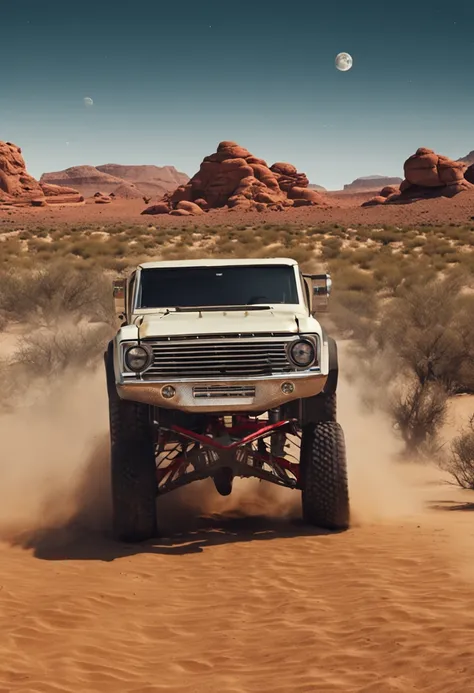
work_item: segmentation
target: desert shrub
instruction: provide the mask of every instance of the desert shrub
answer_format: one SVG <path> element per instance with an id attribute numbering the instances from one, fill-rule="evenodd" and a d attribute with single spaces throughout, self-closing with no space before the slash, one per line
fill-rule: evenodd
<path id="1" fill-rule="evenodd" d="M 317 226 L 313 227 L 309 227 L 307 231 L 307 235 L 311 237 L 314 236 L 324 236 L 328 233 L 328 229 L 322 226 Z"/>
<path id="2" fill-rule="evenodd" d="M 336 258 L 339 254 L 341 250 L 343 243 L 340 238 L 324 238 L 321 243 L 321 256 L 323 260 L 328 260 L 332 258 Z"/>
<path id="3" fill-rule="evenodd" d="M 392 396 L 390 406 L 393 420 L 404 442 L 409 453 L 416 453 L 431 452 L 436 449 L 438 433 L 446 418 L 448 393 L 442 386 L 436 383 L 426 382 L 422 384 L 414 378 L 409 384 L 395 392 Z"/>
<path id="4" fill-rule="evenodd" d="M 459 486 L 466 489 L 474 490 L 474 415 L 470 417 L 468 428 L 453 440 L 451 446 L 451 455 L 443 465 L 445 469 L 454 479 Z"/>
<path id="5" fill-rule="evenodd" d="M 426 243 L 426 237 L 419 235 L 413 237 L 408 237 L 404 238 L 404 246 L 411 249 L 423 247 Z"/>
<path id="6" fill-rule="evenodd" d="M 386 308 L 378 326 L 374 332 L 376 349 L 393 350 L 395 357 L 394 365 L 405 369 L 414 375 L 421 386 L 429 382 L 435 382 L 443 386 L 450 393 L 473 391 L 474 382 L 465 378 L 471 374 L 471 367 L 474 357 L 474 298 L 461 295 L 462 284 L 460 279 L 449 278 L 407 288 L 402 285 L 396 296 Z"/>
<path id="7" fill-rule="evenodd" d="M 113 334 L 113 330 L 110 326 L 102 324 L 97 326 L 85 327 L 71 327 L 59 328 L 53 332 L 47 331 L 41 331 L 22 338 L 14 358 L 14 362 L 22 367 L 25 373 L 30 374 L 35 377 L 47 377 L 59 374 L 68 368 L 82 367 L 98 362 Z"/>
<path id="8" fill-rule="evenodd" d="M 372 267 L 374 277 L 378 283 L 380 288 L 387 290 L 390 294 L 397 295 L 401 289 L 406 290 L 414 286 L 426 283 L 436 278 L 437 274 L 433 267 L 426 261 L 419 258 L 394 257 L 391 252 L 386 252 L 384 248 L 374 260 Z"/>
<path id="9" fill-rule="evenodd" d="M 349 266 L 343 267 L 339 267 L 330 265 L 333 281 L 340 291 L 356 291 L 370 293 L 377 291 L 377 283 L 372 274 L 363 271 L 357 268 Z"/>
<path id="10" fill-rule="evenodd" d="M 93 270 L 80 270 L 68 265 L 57 264 L 30 271 L 0 273 L 0 311 L 10 319 L 15 321 L 34 318 L 46 325 L 65 315 L 81 319 L 109 322 L 113 320 L 113 302 L 110 281 L 102 272 Z"/>
<path id="11" fill-rule="evenodd" d="M 377 250 L 373 248 L 368 248 L 360 247 L 356 240 L 356 249 L 350 253 L 350 258 L 352 263 L 358 265 L 362 269 L 369 270 L 377 255 Z M 351 245 L 355 241 L 351 241 Z"/>
<path id="12" fill-rule="evenodd" d="M 403 240 L 403 236 L 400 232 L 390 229 L 378 229 L 371 232 L 371 239 L 382 244 L 382 245 L 386 245 Z"/>

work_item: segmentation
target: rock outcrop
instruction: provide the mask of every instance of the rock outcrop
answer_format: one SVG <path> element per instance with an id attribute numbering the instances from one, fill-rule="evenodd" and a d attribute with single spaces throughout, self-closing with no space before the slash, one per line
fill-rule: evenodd
<path id="1" fill-rule="evenodd" d="M 31 204 L 35 206 L 45 206 L 49 204 L 81 203 L 85 200 L 76 189 L 41 183 L 28 174 L 21 148 L 9 142 L 0 142 L 0 204 L 17 205 Z"/>
<path id="2" fill-rule="evenodd" d="M 402 179 L 398 177 L 390 177 L 378 175 L 362 177 L 355 179 L 352 183 L 344 185 L 343 190 L 345 192 L 365 192 L 374 190 L 378 190 L 381 188 L 393 185 L 401 185 Z"/>
<path id="3" fill-rule="evenodd" d="M 474 184 L 474 164 L 473 162 L 466 170 L 464 174 L 465 180 L 467 180 L 470 184 Z"/>
<path id="4" fill-rule="evenodd" d="M 317 191 L 309 189 L 309 181 L 304 173 L 299 173 L 292 164 L 278 162 L 269 167 L 264 160 L 254 156 L 246 149 L 231 141 L 224 141 L 219 144 L 216 152 L 204 158 L 199 170 L 186 184 L 178 186 L 174 192 L 165 194 L 159 202 L 144 210 L 142 214 L 156 214 L 173 213 L 180 216 L 183 211 L 187 214 L 200 214 L 210 209 L 223 208 L 230 210 L 253 210 L 262 211 L 266 209 L 283 210 L 291 206 L 325 205 L 325 198 Z"/>
<path id="5" fill-rule="evenodd" d="M 111 193 L 115 198 L 126 199 L 143 199 L 143 195 L 137 186 L 131 183 L 125 182 L 120 185 Z"/>
<path id="6" fill-rule="evenodd" d="M 159 167 L 150 165 L 138 166 L 131 166 L 115 164 L 107 164 L 99 166 L 77 166 L 56 172 L 42 174 L 41 182 L 59 185 L 71 185 L 86 197 L 92 197 L 98 189 L 106 195 L 113 193 L 118 197 L 129 199 L 136 197 L 137 199 L 146 195 L 157 197 L 174 190 L 177 186 L 186 184 L 189 179 L 187 175 L 178 171 L 172 166 Z M 138 191 L 137 196 L 132 193 L 133 187 Z"/>
<path id="7" fill-rule="evenodd" d="M 404 163 L 405 178 L 399 187 L 387 186 L 383 188 L 379 195 L 366 202 L 361 206 L 373 206 L 378 204 L 407 203 L 422 199 L 427 199 L 439 197 L 452 197 L 463 191 L 473 188 L 472 184 L 465 176 L 466 165 L 462 162 L 452 160 L 445 156 L 439 155 L 429 148 L 419 148 L 414 155 L 410 156 Z"/>
<path id="8" fill-rule="evenodd" d="M 466 156 L 459 159 L 456 161 L 466 164 L 467 166 L 471 166 L 474 162 L 474 150 L 470 152 Z"/>

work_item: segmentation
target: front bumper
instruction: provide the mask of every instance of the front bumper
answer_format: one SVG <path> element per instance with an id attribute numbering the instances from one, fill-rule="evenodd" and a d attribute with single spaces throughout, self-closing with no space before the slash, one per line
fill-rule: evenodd
<path id="1" fill-rule="evenodd" d="M 162 408 L 178 410 L 190 413 L 218 413 L 251 412 L 260 413 L 297 399 L 307 398 L 319 394 L 323 389 L 329 376 L 316 372 L 305 371 L 271 376 L 261 378 L 200 381 L 146 381 L 135 379 L 127 379 L 117 383 L 117 392 L 122 399 L 140 402 Z M 166 386 L 172 386 L 175 390 L 175 396 L 169 399 L 163 396 L 162 389 Z M 281 390 L 284 383 L 292 383 L 294 387 L 293 392 L 286 394 Z"/>

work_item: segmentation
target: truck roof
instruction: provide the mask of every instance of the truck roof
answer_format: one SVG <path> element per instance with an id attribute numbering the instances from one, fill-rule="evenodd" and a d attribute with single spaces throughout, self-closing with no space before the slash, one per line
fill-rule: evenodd
<path id="1" fill-rule="evenodd" d="M 158 261 L 152 262 L 144 262 L 139 265 L 140 268 L 145 269 L 200 267 L 229 266 L 246 265 L 296 265 L 297 263 L 294 259 L 288 258 L 266 258 L 262 259 L 219 259 L 183 260 Z"/>

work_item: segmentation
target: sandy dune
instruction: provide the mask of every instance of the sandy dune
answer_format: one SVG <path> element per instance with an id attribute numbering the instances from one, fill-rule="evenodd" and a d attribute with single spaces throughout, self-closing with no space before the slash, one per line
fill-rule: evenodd
<path id="1" fill-rule="evenodd" d="M 40 693 L 77 692 L 151 693 L 157 691 L 212 693 L 414 692 L 457 693 L 474 690 L 474 531 L 473 522 L 474 496 L 445 484 L 436 470 L 392 463 L 398 444 L 381 418 L 356 413 L 357 396 L 347 388 L 341 403 L 341 419 L 347 432 L 355 526 L 346 533 L 332 535 L 309 530 L 299 525 L 297 492 L 275 492 L 255 484 L 239 485 L 231 501 L 218 497 L 204 484 L 178 496 L 169 496 L 161 511 L 169 537 L 138 548 L 115 544 L 100 530 L 109 505 L 104 474 L 106 455 L 103 434 L 102 394 L 93 403 L 72 389 L 70 395 L 81 436 L 72 446 L 72 423 L 67 425 L 64 402 L 56 405 L 53 418 L 0 421 L 2 444 L 8 450 L 1 464 L 14 466 L 0 494 L 0 692 Z M 53 507 L 75 497 L 74 522 L 47 521 Z M 7 522 L 9 511 L 26 530 L 15 538 Z M 89 459 L 88 482 L 80 487 L 80 462 Z M 64 486 L 51 503 L 54 474 Z M 23 442 L 27 429 L 37 444 Z M 87 436 L 90 450 L 83 452 Z"/>

